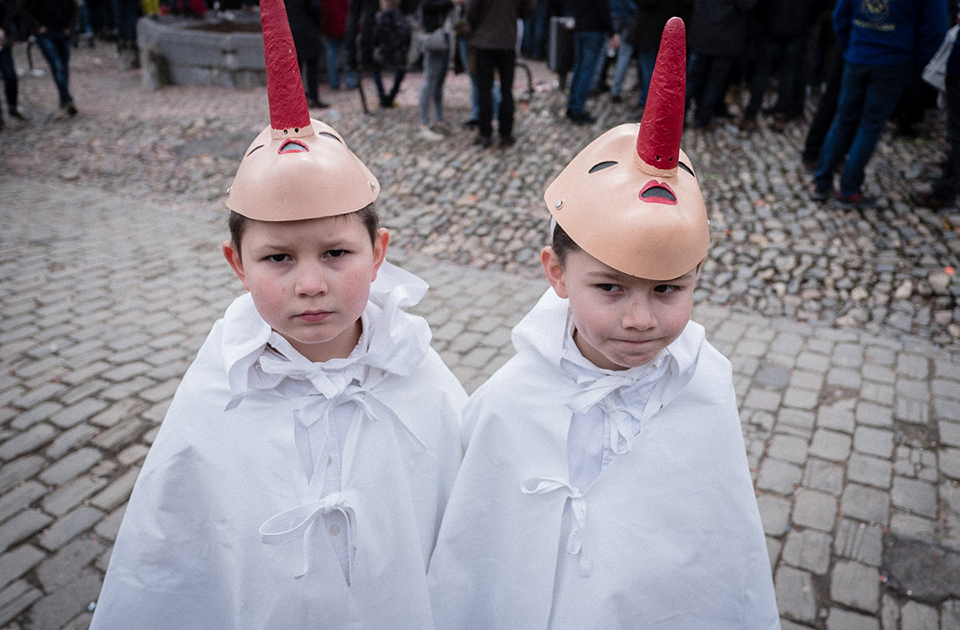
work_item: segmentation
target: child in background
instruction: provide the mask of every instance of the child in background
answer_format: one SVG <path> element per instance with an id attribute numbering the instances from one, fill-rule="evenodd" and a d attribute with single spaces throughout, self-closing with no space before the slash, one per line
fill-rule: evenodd
<path id="1" fill-rule="evenodd" d="M 381 186 L 333 128 L 310 117 L 281 0 L 261 0 L 272 124 L 255 139 L 242 161 L 228 197 L 231 239 L 223 245 L 224 256 L 249 292 L 233 302 L 211 332 L 178 389 L 138 479 L 125 514 L 92 623 L 93 629 L 358 629 L 433 629 L 425 569 L 460 460 L 459 410 L 467 395 L 431 347 L 428 323 L 400 310 L 422 298 L 427 283 L 385 262 L 389 234 L 379 226 L 373 205 Z"/>
<path id="2" fill-rule="evenodd" d="M 380 0 L 380 11 L 376 14 L 374 29 L 374 61 L 376 65 L 372 73 L 380 100 L 381 108 L 392 108 L 396 106 L 396 97 L 406 73 L 407 59 L 411 42 L 412 32 L 410 22 L 400 9 L 400 0 Z M 394 71 L 393 85 L 388 93 L 385 89 L 382 80 L 382 71 Z"/>
<path id="3" fill-rule="evenodd" d="M 622 125 L 602 135 L 577 155 L 547 190 L 544 198 L 556 222 L 552 244 L 540 257 L 551 288 L 512 332 L 517 355 L 475 392 L 463 410 L 465 454 L 430 565 L 429 580 L 437 627 L 447 629 L 549 629 L 768 630 L 779 627 L 769 558 L 749 471 L 729 362 L 706 341 L 703 327 L 689 320 L 696 281 L 708 248 L 709 230 L 704 203 L 691 162 L 679 148 L 683 122 L 685 50 L 683 21 L 676 17 L 666 25 L 642 125 Z"/>

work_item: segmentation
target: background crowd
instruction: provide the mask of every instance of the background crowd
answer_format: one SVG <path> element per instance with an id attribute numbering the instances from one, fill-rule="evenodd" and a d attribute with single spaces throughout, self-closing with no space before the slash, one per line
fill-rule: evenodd
<path id="1" fill-rule="evenodd" d="M 957 17 L 957 0 L 706 0 L 286 0 L 310 108 L 326 108 L 321 90 L 355 89 L 360 75 L 373 76 L 382 109 L 396 107 L 405 74 L 412 70 L 424 73 L 418 100 L 419 137 L 438 142 L 450 132 L 443 108 L 444 80 L 448 72 L 467 72 L 471 80 L 471 116 L 461 124 L 477 128 L 476 145 L 492 147 L 496 129 L 500 148 L 514 146 L 512 89 L 515 66 L 525 60 L 547 60 L 567 95 L 565 119 L 574 125 L 594 124 L 590 100 L 606 98 L 622 109 L 625 118 L 640 120 L 663 25 L 674 14 L 687 22 L 688 73 L 687 94 L 688 125 L 707 133 L 720 124 L 735 124 L 745 134 L 767 125 L 776 131 L 812 112 L 802 162 L 812 177 L 811 198 L 824 201 L 835 198 L 843 208 L 865 208 L 877 201 L 862 193 L 863 171 L 890 119 L 897 134 L 915 135 L 927 109 L 936 107 L 938 91 L 920 77 Z M 0 0 L 0 69 L 9 116 L 27 116 L 17 105 L 17 75 L 10 49 L 17 41 L 34 43 L 49 65 L 63 117 L 78 113 L 69 88 L 70 46 L 94 45 L 97 40 L 114 42 L 119 50 L 136 50 L 136 20 L 147 14 L 203 15 L 208 11 L 256 10 L 256 0 Z M 953 205 L 960 185 L 960 93 L 960 55 L 952 53 L 946 66 L 945 96 L 949 147 L 939 180 L 913 194 L 916 203 L 937 209 Z M 840 169 L 838 191 L 832 181 Z"/>

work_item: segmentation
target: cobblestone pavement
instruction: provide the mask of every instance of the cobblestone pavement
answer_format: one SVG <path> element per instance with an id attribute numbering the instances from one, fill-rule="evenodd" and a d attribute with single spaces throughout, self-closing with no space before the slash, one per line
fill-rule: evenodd
<path id="1" fill-rule="evenodd" d="M 860 215 L 810 203 L 796 161 L 803 130 L 799 125 L 779 134 L 767 129 L 746 137 L 731 127 L 685 136 L 685 146 L 699 168 L 716 231 L 694 314 L 716 346 L 730 357 L 785 629 L 960 630 L 960 363 L 957 264 L 960 253 L 959 216 L 910 207 L 905 188 L 926 177 L 943 150 L 942 140 L 885 140 L 868 174 L 869 191 L 885 198 L 880 208 Z M 48 75 L 23 75 L 21 103 L 31 122 L 8 121 L 0 136 L 0 612 L 0 630 L 86 629 L 128 495 L 176 386 L 212 323 L 241 288 L 218 252 L 226 233 L 221 199 L 244 147 L 266 123 L 265 92 L 179 87 L 145 93 L 137 71 L 117 71 L 115 56 L 102 46 L 76 51 L 72 78 L 80 115 L 72 120 L 54 118 L 55 91 Z M 381 178 L 384 220 L 397 237 L 389 257 L 426 278 L 433 288 L 417 310 L 432 323 L 435 346 L 470 391 L 512 354 L 508 332 L 546 287 L 534 266 L 547 221 L 539 198 L 546 183 L 589 139 L 627 116 L 603 99 L 594 105 L 602 124 L 584 129 L 553 120 L 564 106 L 542 65 L 532 64 L 536 93 L 518 115 L 518 147 L 480 152 L 457 123 L 467 115 L 467 82 L 451 75 L 447 92 L 448 138 L 432 144 L 416 137 L 415 105 L 419 76 L 409 76 L 398 109 L 363 116 L 355 93 L 324 94 L 336 107 L 323 113 Z M 933 115 L 923 126 L 928 138 L 942 134 L 942 120 Z M 28 68 L 23 47 L 14 51 L 20 69 Z"/>

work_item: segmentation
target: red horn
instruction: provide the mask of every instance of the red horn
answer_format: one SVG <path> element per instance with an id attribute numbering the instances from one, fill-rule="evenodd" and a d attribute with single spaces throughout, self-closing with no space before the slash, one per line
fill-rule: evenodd
<path id="1" fill-rule="evenodd" d="M 665 24 L 654 71 L 652 75 L 646 103 L 637 140 L 637 152 L 640 159 L 651 167 L 662 170 L 677 169 L 684 119 L 686 55 L 684 22 L 678 17 L 673 17 Z"/>
<path id="2" fill-rule="evenodd" d="M 260 6 L 267 77 L 267 88 L 271 122 L 271 127 L 278 130 L 310 127 L 310 118 L 292 35 L 283 0 L 261 0 Z"/>

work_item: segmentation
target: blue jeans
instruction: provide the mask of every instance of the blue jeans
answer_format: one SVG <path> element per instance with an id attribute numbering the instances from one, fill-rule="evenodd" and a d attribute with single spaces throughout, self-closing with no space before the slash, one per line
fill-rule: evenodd
<path id="1" fill-rule="evenodd" d="M 343 38 L 337 38 L 325 36 L 326 52 L 327 74 L 329 86 L 334 89 L 340 88 L 340 71 L 341 50 L 343 42 Z"/>
<path id="2" fill-rule="evenodd" d="M 436 122 L 443 122 L 443 86 L 447 70 L 449 55 L 449 48 L 439 51 L 433 51 L 425 50 L 423 58 L 423 82 L 419 100 L 419 114 L 420 124 L 426 126 L 430 124 L 429 113 L 431 100 L 433 102 Z"/>
<path id="3" fill-rule="evenodd" d="M 864 171 L 880 139 L 888 119 L 896 107 L 914 71 L 910 64 L 893 66 L 874 66 L 846 63 L 844 71 L 837 113 L 823 146 L 814 179 L 818 191 L 833 189 L 833 173 L 845 154 L 847 158 L 840 179 L 840 194 L 846 196 L 859 193 L 864 180 Z"/>
<path id="4" fill-rule="evenodd" d="M 656 65 L 657 50 L 641 50 L 638 55 L 640 75 L 640 87 L 637 104 L 640 107 L 644 107 L 646 102 L 651 78 Z"/>
<path id="5" fill-rule="evenodd" d="M 70 40 L 63 31 L 53 31 L 47 30 L 45 33 L 36 37 L 37 44 L 50 67 L 58 92 L 61 106 L 65 106 L 73 102 L 69 89 L 69 72 Z"/>
<path id="6" fill-rule="evenodd" d="M 574 32 L 574 64 L 568 100 L 568 110 L 571 114 L 580 115 L 586 113 L 585 103 L 590 90 L 598 60 L 605 42 L 604 32 Z"/>

